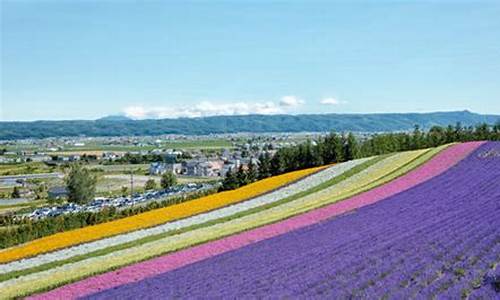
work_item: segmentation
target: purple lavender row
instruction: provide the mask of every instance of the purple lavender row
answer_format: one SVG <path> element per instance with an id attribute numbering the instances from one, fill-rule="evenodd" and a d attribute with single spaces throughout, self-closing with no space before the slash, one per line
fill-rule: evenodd
<path id="1" fill-rule="evenodd" d="M 500 157 L 480 157 L 480 153 L 493 150 L 500 151 L 500 143 L 487 143 L 453 168 L 423 184 L 347 215 L 267 240 L 135 283 L 104 291 L 89 297 L 97 299 L 168 298 L 253 298 L 299 297 L 308 298 L 338 297 L 342 298 L 354 295 L 358 298 L 402 298 L 439 297 L 458 298 L 465 296 L 490 298 L 496 294 L 492 284 L 479 277 L 493 272 L 499 259 L 500 239 Z"/>

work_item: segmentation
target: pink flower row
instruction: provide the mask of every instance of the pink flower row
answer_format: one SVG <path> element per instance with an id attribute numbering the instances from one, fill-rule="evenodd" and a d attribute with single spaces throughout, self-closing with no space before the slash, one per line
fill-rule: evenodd
<path id="1" fill-rule="evenodd" d="M 167 272 L 229 251 L 234 250 L 259 241 L 277 236 L 306 226 L 311 225 L 344 213 L 379 201 L 415 186 L 447 170 L 482 144 L 482 142 L 471 142 L 453 145 L 437 155 L 425 164 L 410 172 L 386 184 L 340 202 L 293 217 L 289 219 L 235 235 L 139 263 L 124 267 L 118 270 L 102 274 L 73 283 L 43 294 L 33 296 L 32 299 L 65 299 L 81 297 L 125 284 L 139 281 L 145 278 Z"/>

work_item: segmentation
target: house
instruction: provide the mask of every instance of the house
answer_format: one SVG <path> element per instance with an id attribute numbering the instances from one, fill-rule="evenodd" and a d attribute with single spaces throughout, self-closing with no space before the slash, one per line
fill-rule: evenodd
<path id="1" fill-rule="evenodd" d="M 181 173 L 183 169 L 182 164 L 178 163 L 169 163 L 155 162 L 150 164 L 149 173 L 151 175 L 159 175 L 163 174 L 167 172 L 171 172 L 175 174 L 181 174 Z"/>
<path id="2" fill-rule="evenodd" d="M 224 166 L 224 162 L 221 160 L 204 161 L 196 160 L 191 160 L 183 164 L 183 174 L 190 176 L 202 176 L 207 177 L 216 176 L 220 176 Z"/>

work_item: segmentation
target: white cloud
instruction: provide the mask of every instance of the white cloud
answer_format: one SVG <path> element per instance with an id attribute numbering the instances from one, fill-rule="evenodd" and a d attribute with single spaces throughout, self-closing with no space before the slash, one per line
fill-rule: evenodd
<path id="1" fill-rule="evenodd" d="M 153 107 L 149 108 L 142 106 L 131 106 L 124 109 L 125 116 L 135 119 L 147 119 L 170 118 L 193 117 L 202 117 L 222 115 L 237 115 L 260 114 L 276 114 L 284 112 L 282 108 L 272 102 L 255 102 L 249 103 L 245 102 L 223 103 L 216 103 L 208 101 L 205 101 L 191 106 L 175 107 Z"/>
<path id="2" fill-rule="evenodd" d="M 332 97 L 328 97 L 321 100 L 320 103 L 324 105 L 337 105 L 347 103 L 344 101 L 340 101 L 337 99 Z"/>
<path id="3" fill-rule="evenodd" d="M 303 100 L 295 96 L 285 96 L 281 98 L 280 103 L 279 101 L 280 106 L 287 107 L 294 107 L 303 104 L 304 102 Z"/>

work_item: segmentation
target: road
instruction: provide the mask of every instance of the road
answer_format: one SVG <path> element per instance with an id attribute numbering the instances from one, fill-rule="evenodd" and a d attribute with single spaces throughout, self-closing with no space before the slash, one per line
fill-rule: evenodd
<path id="1" fill-rule="evenodd" d="M 4 176 L 0 176 L 0 181 L 6 181 L 22 179 L 26 180 L 27 179 L 36 179 L 57 178 L 63 178 L 64 175 L 61 173 L 54 172 L 56 173 L 46 173 L 32 174 L 12 175 Z"/>

